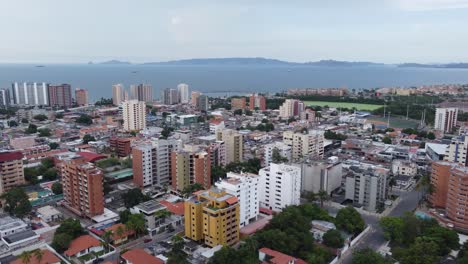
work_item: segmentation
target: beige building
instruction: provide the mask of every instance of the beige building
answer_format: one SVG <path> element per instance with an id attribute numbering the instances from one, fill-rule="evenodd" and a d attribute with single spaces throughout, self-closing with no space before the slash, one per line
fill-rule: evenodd
<path id="1" fill-rule="evenodd" d="M 173 151 L 171 155 L 171 166 L 172 186 L 174 190 L 182 191 L 190 185 L 197 183 L 202 185 L 205 189 L 209 189 L 211 186 L 211 160 L 209 152 L 199 146 L 189 145 L 185 145 L 184 149 Z"/>
<path id="2" fill-rule="evenodd" d="M 121 104 L 124 100 L 125 102 L 125 90 L 123 84 L 116 84 L 112 86 L 112 94 L 113 104 L 117 106 Z"/>
<path id="3" fill-rule="evenodd" d="M 398 160 L 393 160 L 392 165 L 392 173 L 395 175 L 410 176 L 414 176 L 417 174 L 418 168 L 417 164 L 414 162 L 406 160 L 402 160 L 396 159 Z"/>
<path id="4" fill-rule="evenodd" d="M 460 137 L 453 138 L 451 143 L 447 148 L 445 154 L 444 160 L 450 162 L 457 163 L 464 166 L 468 166 L 468 136 L 458 136 Z"/>
<path id="5" fill-rule="evenodd" d="M 243 162 L 243 135 L 234 130 L 230 129 L 221 129 L 216 132 L 217 140 L 225 142 L 225 154 L 226 164 L 234 162 Z"/>
<path id="6" fill-rule="evenodd" d="M 20 152 L 2 152 L 0 155 L 0 194 L 4 193 L 4 192 L 8 191 L 14 187 L 22 185 L 25 183 L 22 159 L 24 155 Z"/>
<path id="7" fill-rule="evenodd" d="M 201 94 L 201 92 L 197 91 L 192 91 L 191 94 L 191 102 L 192 106 L 196 107 L 197 106 L 198 98 Z"/>
<path id="8" fill-rule="evenodd" d="M 80 106 L 85 106 L 89 104 L 89 101 L 88 90 L 79 88 L 76 88 L 75 91 L 75 100 L 77 105 Z"/>
<path id="9" fill-rule="evenodd" d="M 137 131 L 146 128 L 146 107 L 145 102 L 136 100 L 130 100 L 122 103 L 123 113 L 123 122 L 124 120 L 123 126 L 125 131 Z"/>
<path id="10" fill-rule="evenodd" d="M 295 161 L 308 157 L 319 158 L 323 158 L 324 154 L 324 132 L 320 130 L 311 130 L 306 133 L 303 133 L 291 131 L 285 131 L 283 134 L 283 142 L 292 148 L 292 160 Z"/>
<path id="11" fill-rule="evenodd" d="M 279 107 L 280 117 L 284 118 L 288 118 L 296 116 L 300 116 L 303 111 L 304 111 L 305 107 L 304 103 L 302 101 L 295 99 L 286 99 L 284 103 Z"/>

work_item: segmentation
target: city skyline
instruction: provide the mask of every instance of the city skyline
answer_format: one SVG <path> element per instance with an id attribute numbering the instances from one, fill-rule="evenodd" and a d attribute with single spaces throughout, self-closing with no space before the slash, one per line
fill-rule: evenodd
<path id="1" fill-rule="evenodd" d="M 0 43 L 1 63 L 85 63 L 89 61 L 104 61 L 114 59 L 138 63 L 145 62 L 197 58 L 241 57 L 264 57 L 299 62 L 327 59 L 354 61 L 370 61 L 386 63 L 418 62 L 423 63 L 443 63 L 468 61 L 468 56 L 464 48 L 468 43 L 463 25 L 468 23 L 466 15 L 468 0 L 416 0 L 412 1 L 394 0 L 369 1 L 359 0 L 346 3 L 339 1 L 318 2 L 296 1 L 293 6 L 289 3 L 258 1 L 251 3 L 247 1 L 220 4 L 213 1 L 176 1 L 157 3 L 150 1 L 141 1 L 137 4 L 128 5 L 126 1 L 84 1 L 69 3 L 52 0 L 38 2 L 32 1 L 19 1 L 4 3 L 0 12 L 0 24 L 9 26 L 0 28 L 0 33 L 4 39 L 14 40 Z M 55 14 L 48 17 L 42 14 Z"/>

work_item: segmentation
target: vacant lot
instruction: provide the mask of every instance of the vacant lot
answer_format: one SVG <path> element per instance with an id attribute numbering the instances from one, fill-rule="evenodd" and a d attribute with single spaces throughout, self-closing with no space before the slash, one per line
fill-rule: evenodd
<path id="1" fill-rule="evenodd" d="M 323 107 L 324 106 L 328 106 L 334 108 L 342 107 L 343 108 L 348 108 L 350 109 L 354 107 L 358 110 L 368 111 L 372 111 L 381 107 L 383 107 L 382 105 L 368 104 L 355 103 L 341 102 L 337 102 L 317 101 L 306 101 L 304 102 L 306 106 L 319 106 Z"/>

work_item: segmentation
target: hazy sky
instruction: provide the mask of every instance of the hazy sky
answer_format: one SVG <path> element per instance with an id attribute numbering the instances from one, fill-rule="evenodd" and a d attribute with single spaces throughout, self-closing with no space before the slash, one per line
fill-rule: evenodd
<path id="1" fill-rule="evenodd" d="M 0 62 L 82 62 L 115 59 L 143 62 L 188 58 L 215 57 L 267 57 L 300 62 L 324 59 L 377 61 L 390 63 L 401 62 L 451 62 L 468 61 L 468 0 L 269 0 L 216 0 L 167 0 L 0 0 Z"/>

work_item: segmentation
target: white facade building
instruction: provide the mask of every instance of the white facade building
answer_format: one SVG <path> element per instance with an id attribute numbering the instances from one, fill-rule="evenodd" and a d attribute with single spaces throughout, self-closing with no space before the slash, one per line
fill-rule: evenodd
<path id="1" fill-rule="evenodd" d="M 269 166 L 271 162 L 273 162 L 272 158 L 274 150 L 277 149 L 279 154 L 288 161 L 291 161 L 292 157 L 292 147 L 287 145 L 283 142 L 275 142 L 273 143 L 264 145 L 264 149 L 263 166 Z"/>
<path id="2" fill-rule="evenodd" d="M 146 106 L 145 102 L 136 100 L 130 100 L 122 103 L 123 113 L 123 127 L 125 131 L 136 131 L 144 129 L 146 126 Z"/>
<path id="3" fill-rule="evenodd" d="M 395 175 L 410 176 L 414 176 L 417 174 L 418 166 L 415 162 L 413 162 L 406 160 L 401 160 L 397 159 L 392 161 L 392 173 Z"/>
<path id="4" fill-rule="evenodd" d="M 256 220 L 259 213 L 259 192 L 258 192 L 260 181 L 260 176 L 255 174 L 243 173 L 241 174 L 229 172 L 227 174 L 227 178 L 219 182 L 215 183 L 216 187 L 223 189 L 228 193 L 238 198 L 240 206 L 240 218 L 239 222 L 241 228 L 242 227 L 249 224 L 251 220 Z"/>
<path id="5" fill-rule="evenodd" d="M 12 91 L 11 95 L 12 97 L 12 101 L 15 105 L 30 106 L 45 106 L 49 105 L 49 101 L 48 84 L 46 83 L 29 83 L 25 82 L 23 83 L 19 83 L 15 82 L 12 86 Z"/>
<path id="6" fill-rule="evenodd" d="M 301 160 L 305 158 L 323 158 L 324 154 L 324 131 L 320 130 L 310 130 L 305 133 L 296 132 L 292 131 L 285 131 L 283 134 L 283 142 L 288 146 L 292 147 L 292 160 L 297 161 Z"/>
<path id="7" fill-rule="evenodd" d="M 190 98 L 189 97 L 189 86 L 186 84 L 182 83 L 177 86 L 178 91 L 179 91 L 181 103 L 188 103 Z"/>
<path id="8" fill-rule="evenodd" d="M 468 166 L 468 135 L 464 136 L 461 136 L 453 138 L 452 139 L 451 143 L 446 149 L 444 160 L 447 161 L 457 163 L 464 166 Z"/>
<path id="9" fill-rule="evenodd" d="M 326 191 L 329 194 L 340 187 L 342 182 L 343 171 L 341 162 L 339 162 L 337 157 L 331 157 L 326 161 L 312 161 L 308 163 L 304 163 L 297 165 L 302 168 L 301 183 L 302 191 L 305 191 L 317 193 L 322 190 Z"/>
<path id="10" fill-rule="evenodd" d="M 126 100 L 125 95 L 125 90 L 123 84 L 115 84 L 113 85 L 112 86 L 112 94 L 113 104 L 117 106 L 119 106 L 122 102 Z"/>
<path id="11" fill-rule="evenodd" d="M 384 168 L 371 168 L 363 169 L 351 165 L 349 173 L 346 178 L 345 198 L 353 201 L 354 205 L 361 206 L 366 210 L 374 212 L 385 202 L 387 193 L 387 177 L 389 173 L 389 170 Z"/>
<path id="12" fill-rule="evenodd" d="M 458 108 L 436 108 L 435 121 L 434 125 L 434 129 L 442 131 L 445 133 L 450 133 L 456 125 L 458 113 Z"/>
<path id="13" fill-rule="evenodd" d="M 284 103 L 279 107 L 279 113 L 280 117 L 284 118 L 288 118 L 296 116 L 300 116 L 303 111 L 304 111 L 305 107 L 304 103 L 302 101 L 295 99 L 286 99 Z"/>
<path id="14" fill-rule="evenodd" d="M 297 167 L 288 165 L 271 163 L 269 167 L 264 168 L 259 171 L 260 179 L 260 207 L 261 207 L 278 212 L 290 205 L 299 205 L 300 201 L 301 187 L 301 169 Z"/>

